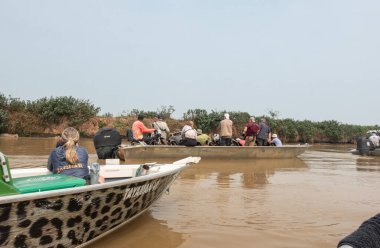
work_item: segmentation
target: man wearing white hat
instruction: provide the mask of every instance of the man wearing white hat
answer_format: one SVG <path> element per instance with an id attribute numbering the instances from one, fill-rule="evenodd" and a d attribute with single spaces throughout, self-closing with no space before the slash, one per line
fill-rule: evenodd
<path id="1" fill-rule="evenodd" d="M 281 141 L 278 137 L 277 134 L 272 134 L 272 136 L 271 145 L 276 146 L 282 146 L 282 142 Z"/>
<path id="2" fill-rule="evenodd" d="M 232 138 L 232 129 L 233 123 L 229 118 L 229 114 L 227 113 L 224 114 L 224 119 L 221 121 L 220 122 L 218 128 L 220 131 L 220 135 L 221 139 L 220 142 L 221 146 L 231 146 Z"/>

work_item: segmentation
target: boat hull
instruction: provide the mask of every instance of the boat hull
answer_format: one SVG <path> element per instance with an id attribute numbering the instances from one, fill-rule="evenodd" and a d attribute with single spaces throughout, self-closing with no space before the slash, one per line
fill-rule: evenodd
<path id="1" fill-rule="evenodd" d="M 203 158 L 222 159 L 272 159 L 293 158 L 305 152 L 310 146 L 308 145 L 289 145 L 281 147 L 267 146 L 244 147 L 236 146 L 197 146 L 193 147 L 179 146 L 133 146 L 123 147 L 119 149 L 119 157 L 124 160 L 129 159 L 135 159 L 172 158 L 177 158 L 191 156 L 198 156 Z"/>
<path id="2" fill-rule="evenodd" d="M 366 154 L 360 154 L 359 150 L 355 149 L 351 151 L 353 155 L 361 155 L 376 156 L 380 156 L 380 148 L 377 148 L 373 150 L 369 150 L 364 153 Z"/>
<path id="3" fill-rule="evenodd" d="M 172 170 L 146 176 L 122 180 L 109 183 L 53 191 L 1 197 L 0 202 L 0 246 L 13 247 L 76 247 L 87 243 L 109 232 L 130 221 L 148 209 L 168 188 L 178 175 L 186 166 L 182 166 Z"/>

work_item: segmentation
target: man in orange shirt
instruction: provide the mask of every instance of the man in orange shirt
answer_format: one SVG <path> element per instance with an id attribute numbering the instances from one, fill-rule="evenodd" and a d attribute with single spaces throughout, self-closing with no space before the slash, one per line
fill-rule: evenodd
<path id="1" fill-rule="evenodd" d="M 140 141 L 144 141 L 148 143 L 152 140 L 152 137 L 150 137 L 144 138 L 143 134 L 146 133 L 152 133 L 156 130 L 155 129 L 146 127 L 143 122 L 144 116 L 142 115 L 138 115 L 138 119 L 133 123 L 132 128 L 133 134 L 133 138 Z"/>

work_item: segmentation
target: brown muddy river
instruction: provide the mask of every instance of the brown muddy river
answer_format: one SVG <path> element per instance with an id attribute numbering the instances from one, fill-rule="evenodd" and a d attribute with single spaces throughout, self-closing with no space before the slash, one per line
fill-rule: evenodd
<path id="1" fill-rule="evenodd" d="M 137 219 L 93 244 L 87 247 L 134 247 L 145 248 L 156 247 L 160 248 L 187 247 L 255 247 L 259 248 L 308 247 L 336 247 L 339 240 L 353 231 L 365 220 L 380 212 L 380 197 L 378 191 L 380 187 L 380 158 L 351 155 L 350 151 L 354 145 L 315 145 L 298 159 L 245 161 L 225 160 L 203 160 L 198 164 L 186 169 L 171 187 L 169 194 L 165 195 L 149 210 Z M 49 152 L 55 145 L 56 140 L 52 138 L 24 138 L 12 139 L 0 138 L 0 151 L 9 156 L 11 167 L 28 167 L 45 166 Z M 91 139 L 82 139 L 80 144 L 87 148 L 90 154 L 90 163 L 97 160 Z"/>

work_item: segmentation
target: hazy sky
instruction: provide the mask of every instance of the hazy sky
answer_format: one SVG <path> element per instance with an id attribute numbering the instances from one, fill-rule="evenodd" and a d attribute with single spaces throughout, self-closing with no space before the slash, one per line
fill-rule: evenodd
<path id="1" fill-rule="evenodd" d="M 25 100 L 35 100 L 43 97 L 70 96 L 89 101 L 102 109 L 101 113 L 109 112 L 116 115 L 135 109 L 153 111 L 172 104 L 176 110 L 173 116 L 178 118 L 189 109 L 244 111 L 254 115 L 265 115 L 270 110 L 279 111 L 279 117 L 313 121 L 336 120 L 342 123 L 369 125 L 380 124 L 379 102 L 380 68 L 380 0 L 168 0 L 148 1 L 44 0 L 0 0 L 0 93 Z"/>

